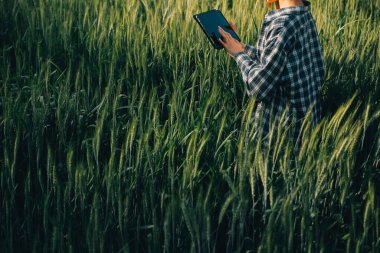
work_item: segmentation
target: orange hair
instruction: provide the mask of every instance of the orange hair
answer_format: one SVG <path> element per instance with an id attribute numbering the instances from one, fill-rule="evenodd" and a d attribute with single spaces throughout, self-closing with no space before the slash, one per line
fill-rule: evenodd
<path id="1" fill-rule="evenodd" d="M 274 2 L 276 6 L 276 9 L 279 9 L 280 8 L 279 4 L 279 0 L 267 0 L 268 8 L 272 8 L 271 7 Z"/>

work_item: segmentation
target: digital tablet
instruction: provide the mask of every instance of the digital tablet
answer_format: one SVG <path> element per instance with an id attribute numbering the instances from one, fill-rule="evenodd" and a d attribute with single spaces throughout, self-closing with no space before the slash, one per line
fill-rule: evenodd
<path id="1" fill-rule="evenodd" d="M 221 12 L 222 11 L 214 9 L 209 11 L 193 15 L 194 18 L 200 26 L 210 42 L 215 49 L 222 49 L 223 47 L 218 40 L 218 39 L 222 37 L 218 30 L 218 26 L 222 27 L 225 31 L 231 34 L 233 38 L 237 39 L 239 42 L 241 41 L 239 37 L 232 29 L 229 24 L 227 20 Z"/>

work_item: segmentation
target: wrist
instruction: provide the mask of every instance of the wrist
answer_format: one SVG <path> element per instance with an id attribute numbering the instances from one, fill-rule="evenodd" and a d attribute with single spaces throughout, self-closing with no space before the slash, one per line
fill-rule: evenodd
<path id="1" fill-rule="evenodd" d="M 233 54 L 233 56 L 234 56 L 240 53 L 245 53 L 245 48 L 244 44 L 241 43 L 241 47 L 238 51 Z"/>
<path id="2" fill-rule="evenodd" d="M 238 52 L 233 55 L 233 59 L 236 61 L 239 56 L 245 53 L 244 51 L 240 51 Z"/>

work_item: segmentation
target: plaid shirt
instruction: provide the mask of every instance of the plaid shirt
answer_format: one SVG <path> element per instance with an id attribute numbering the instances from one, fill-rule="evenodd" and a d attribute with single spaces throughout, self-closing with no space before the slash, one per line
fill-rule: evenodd
<path id="1" fill-rule="evenodd" d="M 241 71 L 246 90 L 249 96 L 256 97 L 257 102 L 253 120 L 256 129 L 261 130 L 264 138 L 272 130 L 276 133 L 277 125 L 282 114 L 286 110 L 284 123 L 289 123 L 288 119 L 295 119 L 291 137 L 300 145 L 301 128 L 303 119 L 310 108 L 313 127 L 321 120 L 320 89 L 324 79 L 325 67 L 323 57 L 323 50 L 318 35 L 315 22 L 310 12 L 310 1 L 303 0 L 305 6 L 288 7 L 270 11 L 265 16 L 257 46 L 246 45 L 244 51 L 238 53 L 233 57 Z"/>

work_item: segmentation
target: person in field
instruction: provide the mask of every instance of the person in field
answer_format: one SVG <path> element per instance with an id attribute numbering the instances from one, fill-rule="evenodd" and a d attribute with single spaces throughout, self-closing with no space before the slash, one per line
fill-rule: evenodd
<path id="1" fill-rule="evenodd" d="M 310 11 L 310 2 L 305 0 L 267 0 L 269 8 L 273 2 L 277 8 L 268 12 L 265 16 L 258 41 L 256 47 L 243 44 L 236 40 L 219 26 L 219 31 L 224 39 L 218 39 L 228 54 L 233 58 L 240 69 L 247 93 L 251 97 L 255 97 L 257 102 L 255 111 L 254 124 L 256 128 L 267 141 L 271 130 L 276 131 L 280 117 L 285 110 L 286 122 L 293 118 L 294 125 L 291 136 L 297 147 L 301 145 L 301 125 L 309 109 L 311 111 L 312 127 L 321 121 L 321 109 L 320 98 L 321 86 L 324 79 L 325 67 L 323 56 L 323 50 L 318 35 L 314 19 Z M 231 28 L 237 33 L 235 25 L 230 21 Z"/>

